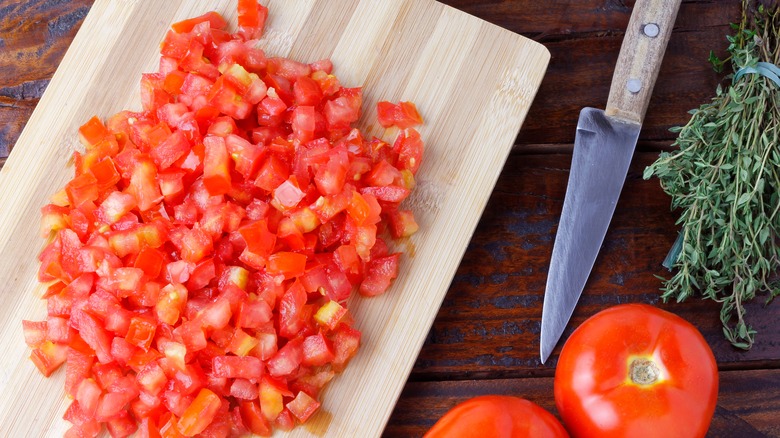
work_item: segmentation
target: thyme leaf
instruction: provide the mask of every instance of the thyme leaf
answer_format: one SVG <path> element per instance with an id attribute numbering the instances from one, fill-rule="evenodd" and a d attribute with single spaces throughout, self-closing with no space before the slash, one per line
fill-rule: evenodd
<path id="1" fill-rule="evenodd" d="M 662 153 L 644 172 L 644 178 L 658 177 L 662 188 L 671 198 L 671 209 L 681 212 L 677 224 L 681 227 L 678 240 L 663 264 L 673 271 L 671 278 L 663 279 L 662 300 L 684 301 L 697 293 L 721 304 L 720 318 L 725 338 L 737 348 L 748 350 L 755 341 L 756 332 L 747 322 L 744 304 L 759 295 L 767 296 L 767 303 L 780 294 L 780 278 L 777 274 L 780 266 L 780 132 L 780 87 L 762 74 L 731 75 L 726 78 L 733 80 L 723 89 L 719 86 L 713 99 L 690 112 L 691 117 L 687 124 L 674 130 L 679 134 L 673 145 L 677 150 Z M 769 2 L 766 6 L 759 0 L 743 0 L 742 22 L 732 26 L 736 33 L 727 37 L 729 57 L 721 61 L 712 53 L 709 60 L 719 72 L 730 62 L 733 71 L 759 72 L 763 62 L 777 65 L 780 55 L 780 18 L 777 2 Z"/>

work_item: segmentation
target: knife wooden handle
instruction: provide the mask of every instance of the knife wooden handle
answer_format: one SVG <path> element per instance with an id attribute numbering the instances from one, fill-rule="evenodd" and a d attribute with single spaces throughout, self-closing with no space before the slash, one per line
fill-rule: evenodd
<path id="1" fill-rule="evenodd" d="M 680 4 L 682 0 L 636 0 L 614 72 L 607 104 L 605 111 L 607 115 L 632 122 L 642 124 L 672 29 Z"/>

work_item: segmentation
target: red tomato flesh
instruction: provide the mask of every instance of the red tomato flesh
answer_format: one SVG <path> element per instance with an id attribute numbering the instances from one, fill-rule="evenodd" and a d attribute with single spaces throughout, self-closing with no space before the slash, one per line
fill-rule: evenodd
<path id="1" fill-rule="evenodd" d="M 381 232 L 407 238 L 418 229 L 413 213 L 399 205 L 410 195 L 423 150 L 422 140 L 413 127 L 423 122 L 413 103 L 378 104 L 379 123 L 402 127 L 394 146 L 365 136 L 352 125 L 361 118 L 362 89 L 342 87 L 328 59 L 308 64 L 280 57 L 268 58 L 255 44 L 262 34 L 269 10 L 254 0 L 238 0 L 238 32 L 228 33 L 225 19 L 214 11 L 173 24 L 161 43 L 159 69 L 140 78 L 142 112 L 121 111 L 104 121 L 93 116 L 77 132 L 85 150 L 74 153 L 75 175 L 42 211 L 41 235 L 53 238 L 40 254 L 39 281 L 52 283 L 45 293 L 48 315 L 44 321 L 22 323 L 33 364 L 47 377 L 66 363 L 66 392 L 74 399 L 64 418 L 74 424 L 67 436 L 96 436 L 104 425 L 112 436 L 225 436 L 252 433 L 264 435 L 307 421 L 319 409 L 321 389 L 357 354 L 361 336 L 345 303 L 355 290 L 369 297 L 387 292 L 398 273 L 401 253 L 390 253 Z"/>

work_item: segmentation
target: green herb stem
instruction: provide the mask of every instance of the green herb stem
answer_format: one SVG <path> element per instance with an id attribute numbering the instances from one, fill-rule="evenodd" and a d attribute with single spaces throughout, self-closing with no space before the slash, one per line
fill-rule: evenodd
<path id="1" fill-rule="evenodd" d="M 780 146 L 780 87 L 764 76 L 754 73 L 743 75 L 723 88 L 719 87 L 711 101 L 691 111 L 691 119 L 682 127 L 672 129 L 679 134 L 674 144 L 679 150 L 662 153 L 656 161 L 645 170 L 645 178 L 658 177 L 662 188 L 671 198 L 671 209 L 681 212 L 677 224 L 681 227 L 678 257 L 670 261 L 674 272 L 671 278 L 663 280 L 662 299 L 683 301 L 698 293 L 721 304 L 720 316 L 725 336 L 735 347 L 749 349 L 755 341 L 755 331 L 747 323 L 745 305 L 759 294 L 767 296 L 767 301 L 780 294 L 780 282 L 777 274 L 780 267 Z M 780 21 L 777 4 L 770 8 L 761 5 L 759 0 L 743 0 L 743 19 L 734 27 L 735 35 L 727 37 L 729 57 L 723 61 L 710 57 L 717 69 L 729 62 L 735 71 L 765 62 L 777 64 L 779 59 Z"/>

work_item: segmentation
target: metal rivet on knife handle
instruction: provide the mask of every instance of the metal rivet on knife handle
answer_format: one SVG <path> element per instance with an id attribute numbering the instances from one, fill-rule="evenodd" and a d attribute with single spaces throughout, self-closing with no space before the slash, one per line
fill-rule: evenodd
<path id="1" fill-rule="evenodd" d="M 645 25 L 644 25 L 642 30 L 644 35 L 651 38 L 654 38 L 658 36 L 660 32 L 660 30 L 659 26 L 655 23 L 650 23 Z"/>
<path id="2" fill-rule="evenodd" d="M 632 78 L 627 81 L 626 86 L 628 91 L 634 94 L 637 94 L 642 88 L 642 84 L 640 80 Z"/>

